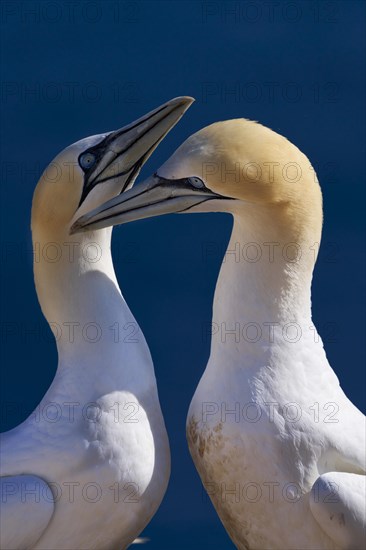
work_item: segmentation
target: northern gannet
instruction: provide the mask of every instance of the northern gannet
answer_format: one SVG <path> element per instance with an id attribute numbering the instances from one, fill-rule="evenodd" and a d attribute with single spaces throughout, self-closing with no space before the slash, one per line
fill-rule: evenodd
<path id="1" fill-rule="evenodd" d="M 131 186 L 141 167 L 161 140 L 178 121 L 192 102 L 192 98 L 182 97 L 170 101 L 120 130 L 86 138 L 68 147 L 57 156 L 41 177 L 34 194 L 32 209 L 32 239 L 42 252 L 34 264 L 35 284 L 41 308 L 56 337 L 59 359 L 57 372 L 52 384 L 34 414 L 19 426 L 1 436 L 1 545 L 2 550 L 17 549 L 121 550 L 129 545 L 147 524 L 159 506 L 166 489 L 170 472 L 169 444 L 159 402 L 152 360 L 145 340 L 119 289 L 111 256 L 111 228 L 70 236 L 69 229 L 74 219 Z"/>
<path id="2" fill-rule="evenodd" d="M 190 451 L 203 483 L 231 539 L 239 549 L 362 549 L 364 542 L 365 516 L 365 418 L 344 394 L 327 360 L 323 345 L 311 320 L 311 282 L 322 225 L 322 195 L 315 173 L 307 157 L 285 138 L 257 123 L 242 118 L 210 125 L 187 139 L 153 177 L 121 196 L 96 209 L 76 222 L 73 230 L 84 230 L 174 212 L 228 212 L 234 216 L 232 233 L 215 291 L 210 359 L 190 404 L 187 420 L 187 434 Z"/>

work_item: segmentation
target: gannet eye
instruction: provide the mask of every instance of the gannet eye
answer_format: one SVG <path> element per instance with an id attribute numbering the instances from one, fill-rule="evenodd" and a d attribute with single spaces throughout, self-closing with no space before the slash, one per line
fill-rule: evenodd
<path id="1" fill-rule="evenodd" d="M 200 188 L 204 188 L 205 186 L 204 182 L 199 178 L 197 177 L 190 177 L 188 181 L 194 187 L 200 189 Z"/>
<path id="2" fill-rule="evenodd" d="M 79 157 L 79 163 L 81 167 L 85 170 L 90 168 L 94 165 L 96 161 L 96 156 L 92 153 L 88 152 L 83 154 Z"/>

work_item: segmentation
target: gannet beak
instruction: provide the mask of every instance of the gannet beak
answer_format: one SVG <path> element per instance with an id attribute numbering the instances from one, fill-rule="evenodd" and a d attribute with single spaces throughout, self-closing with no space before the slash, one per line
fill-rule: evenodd
<path id="1" fill-rule="evenodd" d="M 103 141 L 83 152 L 79 157 L 79 163 L 84 171 L 84 184 L 79 204 L 79 208 L 93 188 L 97 185 L 113 179 L 118 179 L 122 194 L 128 187 L 132 185 L 142 166 L 146 161 L 160 142 L 170 130 L 179 120 L 195 99 L 188 97 L 176 97 L 128 125 L 120 129 L 107 134 Z M 87 164 L 92 161 L 91 167 Z"/>
<path id="2" fill-rule="evenodd" d="M 115 197 L 78 219 L 71 228 L 72 233 L 97 229 L 123 224 L 128 222 L 170 213 L 179 213 L 184 212 L 204 202 L 215 199 L 235 200 L 215 193 L 205 187 L 200 179 L 195 177 L 180 179 L 165 179 L 156 174 L 119 196 Z"/>

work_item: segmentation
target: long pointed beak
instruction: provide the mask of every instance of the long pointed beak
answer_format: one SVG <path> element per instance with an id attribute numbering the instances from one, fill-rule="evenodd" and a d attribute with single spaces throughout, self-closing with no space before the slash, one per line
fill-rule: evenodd
<path id="1" fill-rule="evenodd" d="M 189 178 L 170 180 L 154 175 L 123 194 L 113 198 L 92 211 L 81 217 L 71 226 L 71 233 L 100 229 L 111 226 L 123 224 L 128 222 L 170 213 L 178 213 L 185 212 L 195 206 L 212 199 L 228 199 L 230 198 L 215 193 L 204 187 L 196 187 L 191 183 L 198 178 Z"/>
<path id="2" fill-rule="evenodd" d="M 109 180 L 118 178 L 122 193 L 132 185 L 142 166 L 165 136 L 179 120 L 194 101 L 192 97 L 178 97 L 169 101 L 128 125 L 107 135 L 102 142 L 86 151 L 82 154 L 89 153 L 98 160 L 90 169 L 85 170 L 84 184 L 79 206 L 83 203 L 86 197 L 95 186 Z"/>

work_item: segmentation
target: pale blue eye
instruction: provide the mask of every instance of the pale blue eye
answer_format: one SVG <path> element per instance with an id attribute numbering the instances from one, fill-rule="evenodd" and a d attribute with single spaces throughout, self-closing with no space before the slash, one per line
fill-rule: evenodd
<path id="1" fill-rule="evenodd" d="M 79 160 L 80 166 L 84 169 L 88 169 L 92 167 L 95 164 L 96 160 L 96 159 L 95 155 L 89 152 L 80 156 Z"/>
<path id="2" fill-rule="evenodd" d="M 200 178 L 196 177 L 190 177 L 189 180 L 190 183 L 193 187 L 198 188 L 203 188 L 205 187 L 204 183 Z"/>

